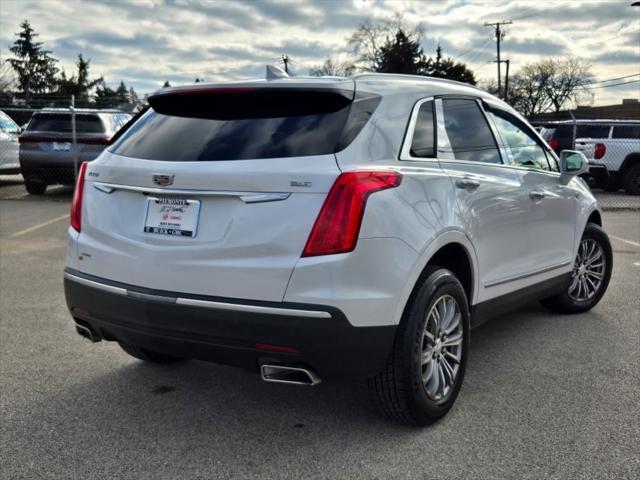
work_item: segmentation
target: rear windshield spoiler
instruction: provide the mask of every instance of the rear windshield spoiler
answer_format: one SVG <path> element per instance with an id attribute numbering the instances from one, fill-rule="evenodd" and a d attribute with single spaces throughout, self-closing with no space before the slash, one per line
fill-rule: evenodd
<path id="1" fill-rule="evenodd" d="M 341 88 L 271 88 L 253 87 L 186 88 L 157 92 L 148 98 L 149 104 L 156 112 L 172 116 L 224 120 L 259 118 L 273 118 L 308 115 L 335 112 L 351 104 L 355 91 Z"/>

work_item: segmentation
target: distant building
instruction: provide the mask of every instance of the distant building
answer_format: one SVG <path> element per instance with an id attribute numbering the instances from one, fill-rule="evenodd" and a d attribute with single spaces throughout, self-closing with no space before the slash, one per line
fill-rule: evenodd
<path id="1" fill-rule="evenodd" d="M 580 106 L 576 109 L 571 110 L 576 119 L 609 119 L 632 120 L 640 120 L 640 101 L 637 99 L 625 99 L 619 104 L 603 106 Z M 528 119 L 532 122 L 538 124 L 549 121 L 562 120 L 570 120 L 571 116 L 568 110 L 557 112 L 549 112 L 532 116 Z"/>

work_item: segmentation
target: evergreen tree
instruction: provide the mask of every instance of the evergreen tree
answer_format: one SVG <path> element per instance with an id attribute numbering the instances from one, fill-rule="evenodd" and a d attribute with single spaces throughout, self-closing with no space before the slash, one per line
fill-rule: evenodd
<path id="1" fill-rule="evenodd" d="M 402 29 L 398 29 L 393 39 L 388 38 L 376 53 L 375 71 L 383 73 L 421 74 L 425 68 L 426 60 L 422 49 L 418 41 L 413 39 L 406 35 Z"/>
<path id="2" fill-rule="evenodd" d="M 63 70 L 60 77 L 57 81 L 58 85 L 57 94 L 62 97 L 66 97 L 75 96 L 76 106 L 88 106 L 90 102 L 89 97 L 89 92 L 103 80 L 102 77 L 94 80 L 89 80 L 89 74 L 90 60 L 85 60 L 80 53 L 76 62 L 77 70 L 77 74 L 67 79 L 66 74 Z M 66 98 L 62 101 L 67 102 Z"/>
<path id="3" fill-rule="evenodd" d="M 10 49 L 14 57 L 7 60 L 17 74 L 18 89 L 24 94 L 25 100 L 29 103 L 33 94 L 46 93 L 54 89 L 57 83 L 55 78 L 58 71 L 56 64 L 57 60 L 50 56 L 50 51 L 42 49 L 42 43 L 34 40 L 38 35 L 25 19 L 19 26 L 23 29 L 16 34 L 18 38 Z"/>
<path id="4" fill-rule="evenodd" d="M 465 64 L 459 62 L 455 62 L 451 57 L 444 58 L 442 54 L 442 49 L 440 45 L 437 46 L 435 59 L 429 58 L 426 63 L 424 70 L 421 74 L 439 78 L 443 78 L 468 83 L 472 85 L 476 85 L 476 80 L 472 71 L 467 68 Z"/>

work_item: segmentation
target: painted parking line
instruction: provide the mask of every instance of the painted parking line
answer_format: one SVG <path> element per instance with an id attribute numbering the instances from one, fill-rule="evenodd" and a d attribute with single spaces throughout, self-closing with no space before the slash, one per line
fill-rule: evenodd
<path id="1" fill-rule="evenodd" d="M 613 235 L 609 235 L 609 237 L 615 240 L 623 242 L 633 246 L 638 247 L 640 248 L 640 243 L 638 242 L 633 241 L 629 240 L 619 237 Z"/>
<path id="2" fill-rule="evenodd" d="M 30 233 L 34 231 L 65 219 L 69 219 L 69 214 L 66 214 L 59 217 L 54 218 L 45 222 L 38 224 L 32 226 L 23 230 L 16 232 L 9 236 L 9 238 L 15 238 Z"/>

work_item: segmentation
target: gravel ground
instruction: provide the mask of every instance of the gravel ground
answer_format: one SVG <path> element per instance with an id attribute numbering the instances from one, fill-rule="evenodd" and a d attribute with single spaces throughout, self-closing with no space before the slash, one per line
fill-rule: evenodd
<path id="1" fill-rule="evenodd" d="M 271 478 L 412 478 L 428 479 L 499 478 L 537 479 L 546 478 L 640 478 L 640 219 L 636 212 L 606 212 L 605 221 L 615 249 L 615 271 L 606 297 L 591 313 L 573 316 L 553 315 L 534 303 L 513 314 L 492 321 L 473 331 L 468 371 L 458 402 L 444 420 L 427 429 L 410 428 L 387 422 L 372 411 L 360 385 L 324 383 L 311 389 L 262 383 L 257 376 L 237 369 L 193 361 L 170 367 L 149 366 L 130 358 L 113 343 L 91 344 L 74 333 L 62 292 L 62 270 L 65 253 L 68 203 L 49 199 L 25 202 L 0 201 L 0 478 L 144 479 Z M 42 228 L 24 230 L 43 223 Z"/>

